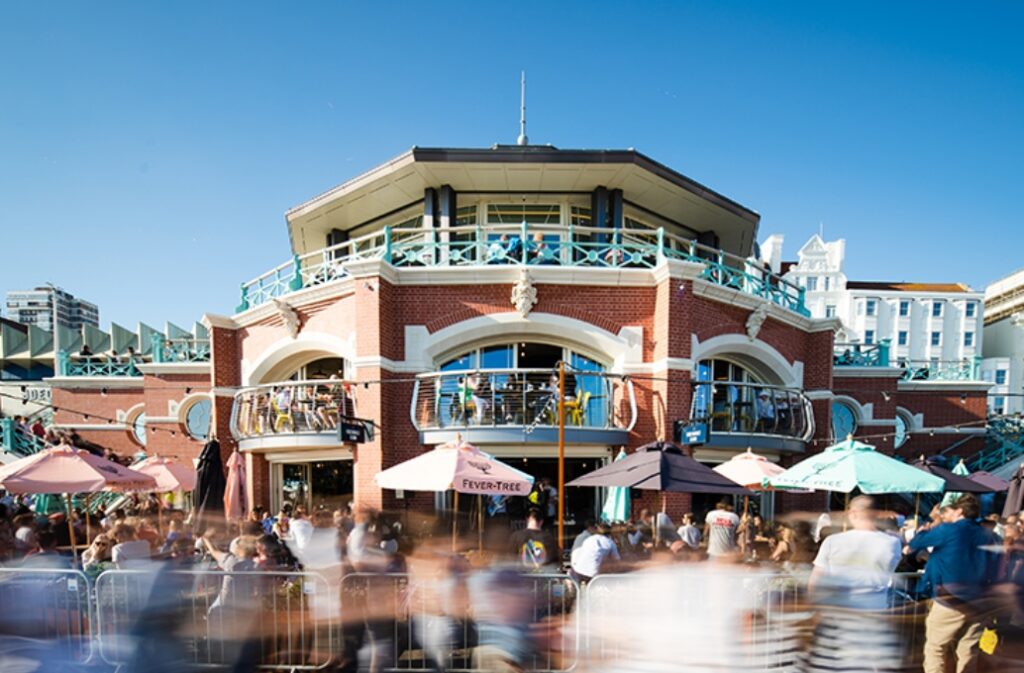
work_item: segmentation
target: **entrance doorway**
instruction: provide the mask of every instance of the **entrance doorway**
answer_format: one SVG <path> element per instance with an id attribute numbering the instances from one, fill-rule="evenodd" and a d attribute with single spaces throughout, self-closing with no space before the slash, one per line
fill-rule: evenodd
<path id="1" fill-rule="evenodd" d="M 346 508 L 353 496 L 353 463 L 349 460 L 324 460 L 317 461 L 286 463 L 275 463 L 274 468 L 274 488 L 275 506 L 278 510 L 286 504 L 294 507 L 301 505 L 308 511 L 319 509 L 335 510 Z"/>

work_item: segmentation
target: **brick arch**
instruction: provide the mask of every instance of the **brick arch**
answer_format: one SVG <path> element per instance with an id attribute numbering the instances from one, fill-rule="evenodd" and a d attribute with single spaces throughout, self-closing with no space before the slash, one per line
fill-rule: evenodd
<path id="1" fill-rule="evenodd" d="M 464 308 L 444 315 L 426 324 L 427 331 L 432 334 L 440 330 L 477 317 L 501 313 L 509 313 L 502 307 L 496 307 L 480 306 L 476 308 Z M 623 325 L 573 306 L 562 305 L 546 306 L 544 312 L 589 323 L 607 332 L 616 334 L 622 329 Z"/>

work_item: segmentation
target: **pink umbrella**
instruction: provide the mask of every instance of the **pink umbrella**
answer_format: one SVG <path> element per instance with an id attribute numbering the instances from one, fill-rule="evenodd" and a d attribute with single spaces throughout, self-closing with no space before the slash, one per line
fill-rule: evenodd
<path id="1" fill-rule="evenodd" d="M 0 471 L 0 486 L 14 494 L 65 493 L 68 511 L 67 519 L 73 555 L 77 556 L 72 523 L 71 495 L 78 493 L 94 493 L 107 490 L 121 492 L 152 489 L 157 483 L 153 477 L 139 473 L 114 462 L 68 445 L 60 445 L 20 459 L 6 465 Z"/>
<path id="2" fill-rule="evenodd" d="M 195 488 L 196 480 L 196 471 L 193 467 L 180 464 L 159 456 L 152 456 L 133 466 L 134 471 L 154 477 L 156 483 L 155 492 L 163 493 L 181 490 L 190 491 Z"/>
<path id="3" fill-rule="evenodd" d="M 452 489 L 455 493 L 455 510 L 458 510 L 458 494 L 525 496 L 529 494 L 533 483 L 532 477 L 482 452 L 459 438 L 454 442 L 448 443 L 378 473 L 374 479 L 380 487 L 396 490 L 442 492 Z M 482 504 L 478 502 L 479 532 L 482 546 L 483 523 Z M 453 520 L 452 542 L 455 547 L 457 515 Z"/>
<path id="4" fill-rule="evenodd" d="M 244 459 L 240 452 L 235 451 L 227 461 L 228 474 L 224 497 L 225 516 L 230 520 L 241 520 L 245 515 L 247 510 L 245 492 L 245 468 Z"/>
<path id="5" fill-rule="evenodd" d="M 749 447 L 746 452 L 734 456 L 729 460 L 713 468 L 714 471 L 731 480 L 751 490 L 776 490 L 772 487 L 767 485 L 767 480 L 779 475 L 786 469 L 774 463 L 763 456 L 753 453 Z M 749 503 L 749 497 L 744 495 L 744 514 L 746 514 Z M 811 491 L 799 491 L 805 493 Z"/>

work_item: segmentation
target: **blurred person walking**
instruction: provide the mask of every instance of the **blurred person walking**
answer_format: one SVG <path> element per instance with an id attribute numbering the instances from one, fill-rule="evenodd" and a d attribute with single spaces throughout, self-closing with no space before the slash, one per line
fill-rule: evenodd
<path id="1" fill-rule="evenodd" d="M 962 673 L 976 670 L 978 659 L 978 644 L 983 631 L 983 620 L 987 617 L 986 590 L 996 580 L 999 558 L 990 548 L 1000 544 L 996 536 L 979 525 L 980 506 L 976 496 L 966 494 L 957 499 L 944 515 L 946 522 L 917 534 L 906 548 L 907 553 L 915 553 L 931 547 L 926 569 L 934 599 L 925 624 L 924 673 L 944 673 L 955 655 L 957 673 Z"/>

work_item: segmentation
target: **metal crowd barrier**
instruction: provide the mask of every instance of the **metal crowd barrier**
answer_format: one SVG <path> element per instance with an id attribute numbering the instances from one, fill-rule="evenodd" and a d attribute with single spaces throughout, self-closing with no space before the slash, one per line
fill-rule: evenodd
<path id="1" fill-rule="evenodd" d="M 224 667 L 242 659 L 264 668 L 295 670 L 318 670 L 329 665 L 338 648 L 335 638 L 337 591 L 321 575 L 305 572 L 150 571 L 145 569 L 108 571 L 98 577 L 95 584 L 96 628 L 99 656 L 110 665 L 127 665 L 141 638 L 146 640 L 146 654 L 170 657 L 192 666 Z"/>
<path id="2" fill-rule="evenodd" d="M 453 673 L 470 673 L 489 670 L 483 658 L 512 644 L 530 648 L 525 669 L 535 673 L 564 673 L 577 667 L 580 638 L 579 623 L 573 612 L 579 597 L 579 584 L 563 574 L 528 574 L 490 569 L 460 577 L 414 578 L 405 574 L 353 573 L 342 578 L 342 631 L 347 644 L 354 648 L 370 639 L 375 671 L 434 671 L 435 665 Z M 538 646 L 523 645 L 527 641 Z"/>
<path id="3" fill-rule="evenodd" d="M 0 636 L 0 655 L 17 656 L 20 651 L 28 658 L 39 660 L 41 664 L 40 670 L 57 669 L 66 664 L 86 664 L 93 659 L 92 627 L 93 617 L 87 577 L 81 571 L 60 569 L 23 568 L 0 568 Z"/>

